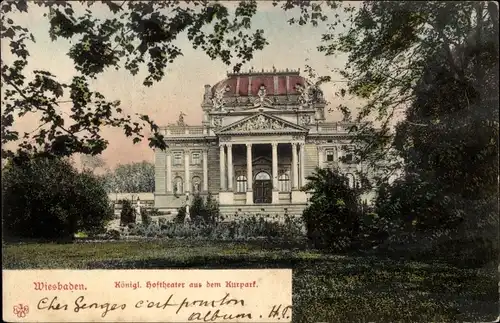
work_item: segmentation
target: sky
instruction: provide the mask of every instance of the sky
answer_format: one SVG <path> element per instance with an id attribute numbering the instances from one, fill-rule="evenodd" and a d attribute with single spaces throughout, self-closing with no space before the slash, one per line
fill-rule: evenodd
<path id="1" fill-rule="evenodd" d="M 217 60 L 212 60 L 200 50 L 194 50 L 186 37 L 182 37 L 175 43 L 184 53 L 168 66 L 164 78 L 150 87 L 143 86 L 144 72 L 134 77 L 127 71 L 106 70 L 91 84 L 91 88 L 104 94 L 108 100 L 120 100 L 125 113 L 136 113 L 147 114 L 160 126 L 176 121 L 181 111 L 186 114 L 184 121 L 190 125 L 200 125 L 202 116 L 201 105 L 205 84 L 213 85 L 224 78 L 230 67 Z M 330 70 L 342 68 L 347 60 L 345 56 L 336 57 L 326 56 L 316 50 L 322 36 L 326 29 L 326 24 L 321 24 L 317 27 L 290 25 L 286 21 L 298 13 L 290 13 L 274 7 L 268 1 L 261 1 L 259 5 L 259 10 L 252 20 L 253 26 L 264 30 L 264 34 L 269 43 L 262 51 L 255 52 L 253 60 L 243 66 L 243 71 L 252 67 L 256 70 L 267 69 L 299 69 L 303 71 L 306 64 L 311 66 L 321 75 L 330 75 L 335 80 L 342 80 L 341 76 Z M 69 82 L 77 73 L 67 53 L 71 45 L 67 40 L 51 41 L 48 35 L 49 24 L 47 18 L 42 14 L 48 11 L 30 3 L 28 13 L 9 15 L 12 19 L 30 29 L 35 37 L 37 43 L 29 44 L 30 57 L 28 69 L 32 70 L 41 69 L 49 71 L 55 75 L 62 81 Z M 113 168 L 118 164 L 142 161 L 154 161 L 154 151 L 148 147 L 147 140 L 135 145 L 117 129 L 103 129 L 104 137 L 110 141 L 108 148 L 101 155 L 109 168 Z M 332 107 L 341 102 L 353 108 L 358 101 L 353 98 L 348 98 L 341 101 L 334 94 L 343 83 L 331 83 L 323 87 L 325 97 Z M 33 115 L 16 120 L 15 127 L 22 132 L 34 130 L 38 125 L 38 120 Z M 7 62 L 12 58 L 8 46 L 1 44 L 2 59 Z M 92 9 L 94 15 L 105 17 L 109 11 L 101 6 L 97 6 Z M 339 112 L 327 114 L 327 121 L 341 120 L 341 116 Z M 61 109 L 70 109 L 69 104 L 61 105 Z M 82 9 L 75 3 L 76 12 Z"/>

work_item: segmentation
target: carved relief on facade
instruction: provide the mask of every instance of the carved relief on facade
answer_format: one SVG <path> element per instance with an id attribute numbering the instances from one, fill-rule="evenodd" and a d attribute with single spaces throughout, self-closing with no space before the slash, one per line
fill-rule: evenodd
<path id="1" fill-rule="evenodd" d="M 213 107 L 215 111 L 225 111 L 225 105 L 224 94 L 227 90 L 227 89 L 223 87 L 219 87 L 221 88 L 216 89 L 213 97 L 212 100 Z"/>
<path id="2" fill-rule="evenodd" d="M 313 88 L 311 83 L 306 81 L 304 86 L 297 84 L 296 89 L 298 93 L 299 91 L 299 97 L 298 101 L 300 105 L 300 108 L 305 109 L 310 109 L 312 105 L 314 100 L 313 99 Z"/>
<path id="3" fill-rule="evenodd" d="M 221 126 L 222 128 L 222 120 L 223 118 L 219 116 L 214 116 L 212 119 L 212 127 L 216 129 L 220 128 Z"/>
<path id="4" fill-rule="evenodd" d="M 309 115 L 302 115 L 300 118 L 300 124 L 303 125 L 309 125 L 311 122 L 311 116 Z"/>
<path id="5" fill-rule="evenodd" d="M 257 98 L 253 102 L 253 106 L 251 107 L 255 107 L 262 106 L 260 107 L 268 106 L 272 106 L 275 101 L 275 96 L 273 101 L 273 97 L 269 98 L 267 96 L 267 91 L 264 85 L 261 85 L 259 89 L 257 94 Z"/>
<path id="6" fill-rule="evenodd" d="M 234 131 L 243 131 L 264 130 L 273 130 L 284 129 L 286 128 L 286 124 L 276 120 L 266 117 L 263 115 L 259 115 L 258 117 L 249 119 L 245 122 L 237 125 L 229 130 Z"/>
<path id="7" fill-rule="evenodd" d="M 264 85 L 261 85 L 258 92 L 259 101 L 262 103 L 263 103 L 267 93 L 266 89 Z"/>
<path id="8" fill-rule="evenodd" d="M 297 140 L 301 141 L 304 140 L 305 140 L 305 136 L 303 135 L 293 135 L 292 138 L 292 140 L 296 141 Z"/>

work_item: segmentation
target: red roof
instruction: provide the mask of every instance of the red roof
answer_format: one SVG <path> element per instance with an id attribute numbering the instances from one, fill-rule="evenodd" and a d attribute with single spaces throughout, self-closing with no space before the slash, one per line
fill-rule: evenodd
<path id="1" fill-rule="evenodd" d="M 256 72 L 246 73 L 228 74 L 228 78 L 219 82 L 212 87 L 212 93 L 215 93 L 215 90 L 223 88 L 229 89 L 226 92 L 226 96 L 233 96 L 237 95 L 242 96 L 257 96 L 260 87 L 264 85 L 266 89 L 266 96 L 279 95 L 298 94 L 296 87 L 297 83 L 304 87 L 305 79 L 301 76 L 300 76 L 298 71 L 287 71 L 285 72 Z"/>

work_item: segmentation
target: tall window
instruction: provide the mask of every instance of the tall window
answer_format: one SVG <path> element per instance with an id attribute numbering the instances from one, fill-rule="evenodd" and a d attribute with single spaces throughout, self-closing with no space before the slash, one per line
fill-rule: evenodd
<path id="1" fill-rule="evenodd" d="M 182 165 L 182 153 L 180 152 L 174 152 L 173 155 L 173 165 Z"/>
<path id="2" fill-rule="evenodd" d="M 247 177 L 244 175 L 238 175 L 236 179 L 236 188 L 237 192 L 246 192 L 247 188 Z"/>
<path id="3" fill-rule="evenodd" d="M 344 162 L 349 164 L 354 163 L 354 159 L 353 148 L 352 146 L 344 146 L 345 153 L 344 160 L 346 161 Z"/>
<path id="4" fill-rule="evenodd" d="M 333 162 L 334 160 L 334 150 L 332 149 L 327 149 L 326 152 L 326 161 L 329 162 Z"/>
<path id="5" fill-rule="evenodd" d="M 200 152 L 193 152 L 191 156 L 192 162 L 193 165 L 197 165 L 201 164 L 201 156 Z"/>
<path id="6" fill-rule="evenodd" d="M 201 183 L 201 179 L 198 177 L 196 176 L 192 178 L 192 189 L 193 193 L 199 193 L 201 189 L 200 190 Z"/>
<path id="7" fill-rule="evenodd" d="M 284 173 L 279 176 L 279 191 L 286 192 L 290 191 L 290 180 L 288 175 Z"/>
<path id="8" fill-rule="evenodd" d="M 174 180 L 174 193 L 178 194 L 182 194 L 183 192 L 183 181 L 181 177 L 175 177 Z"/>

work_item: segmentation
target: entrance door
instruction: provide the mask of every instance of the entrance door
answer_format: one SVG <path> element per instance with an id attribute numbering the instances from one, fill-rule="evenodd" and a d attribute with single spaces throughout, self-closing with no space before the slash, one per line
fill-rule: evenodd
<path id="1" fill-rule="evenodd" d="M 253 189 L 254 197 L 254 203 L 272 203 L 272 182 L 271 178 L 269 174 L 265 172 L 259 172 L 255 177 L 254 185 Z"/>

